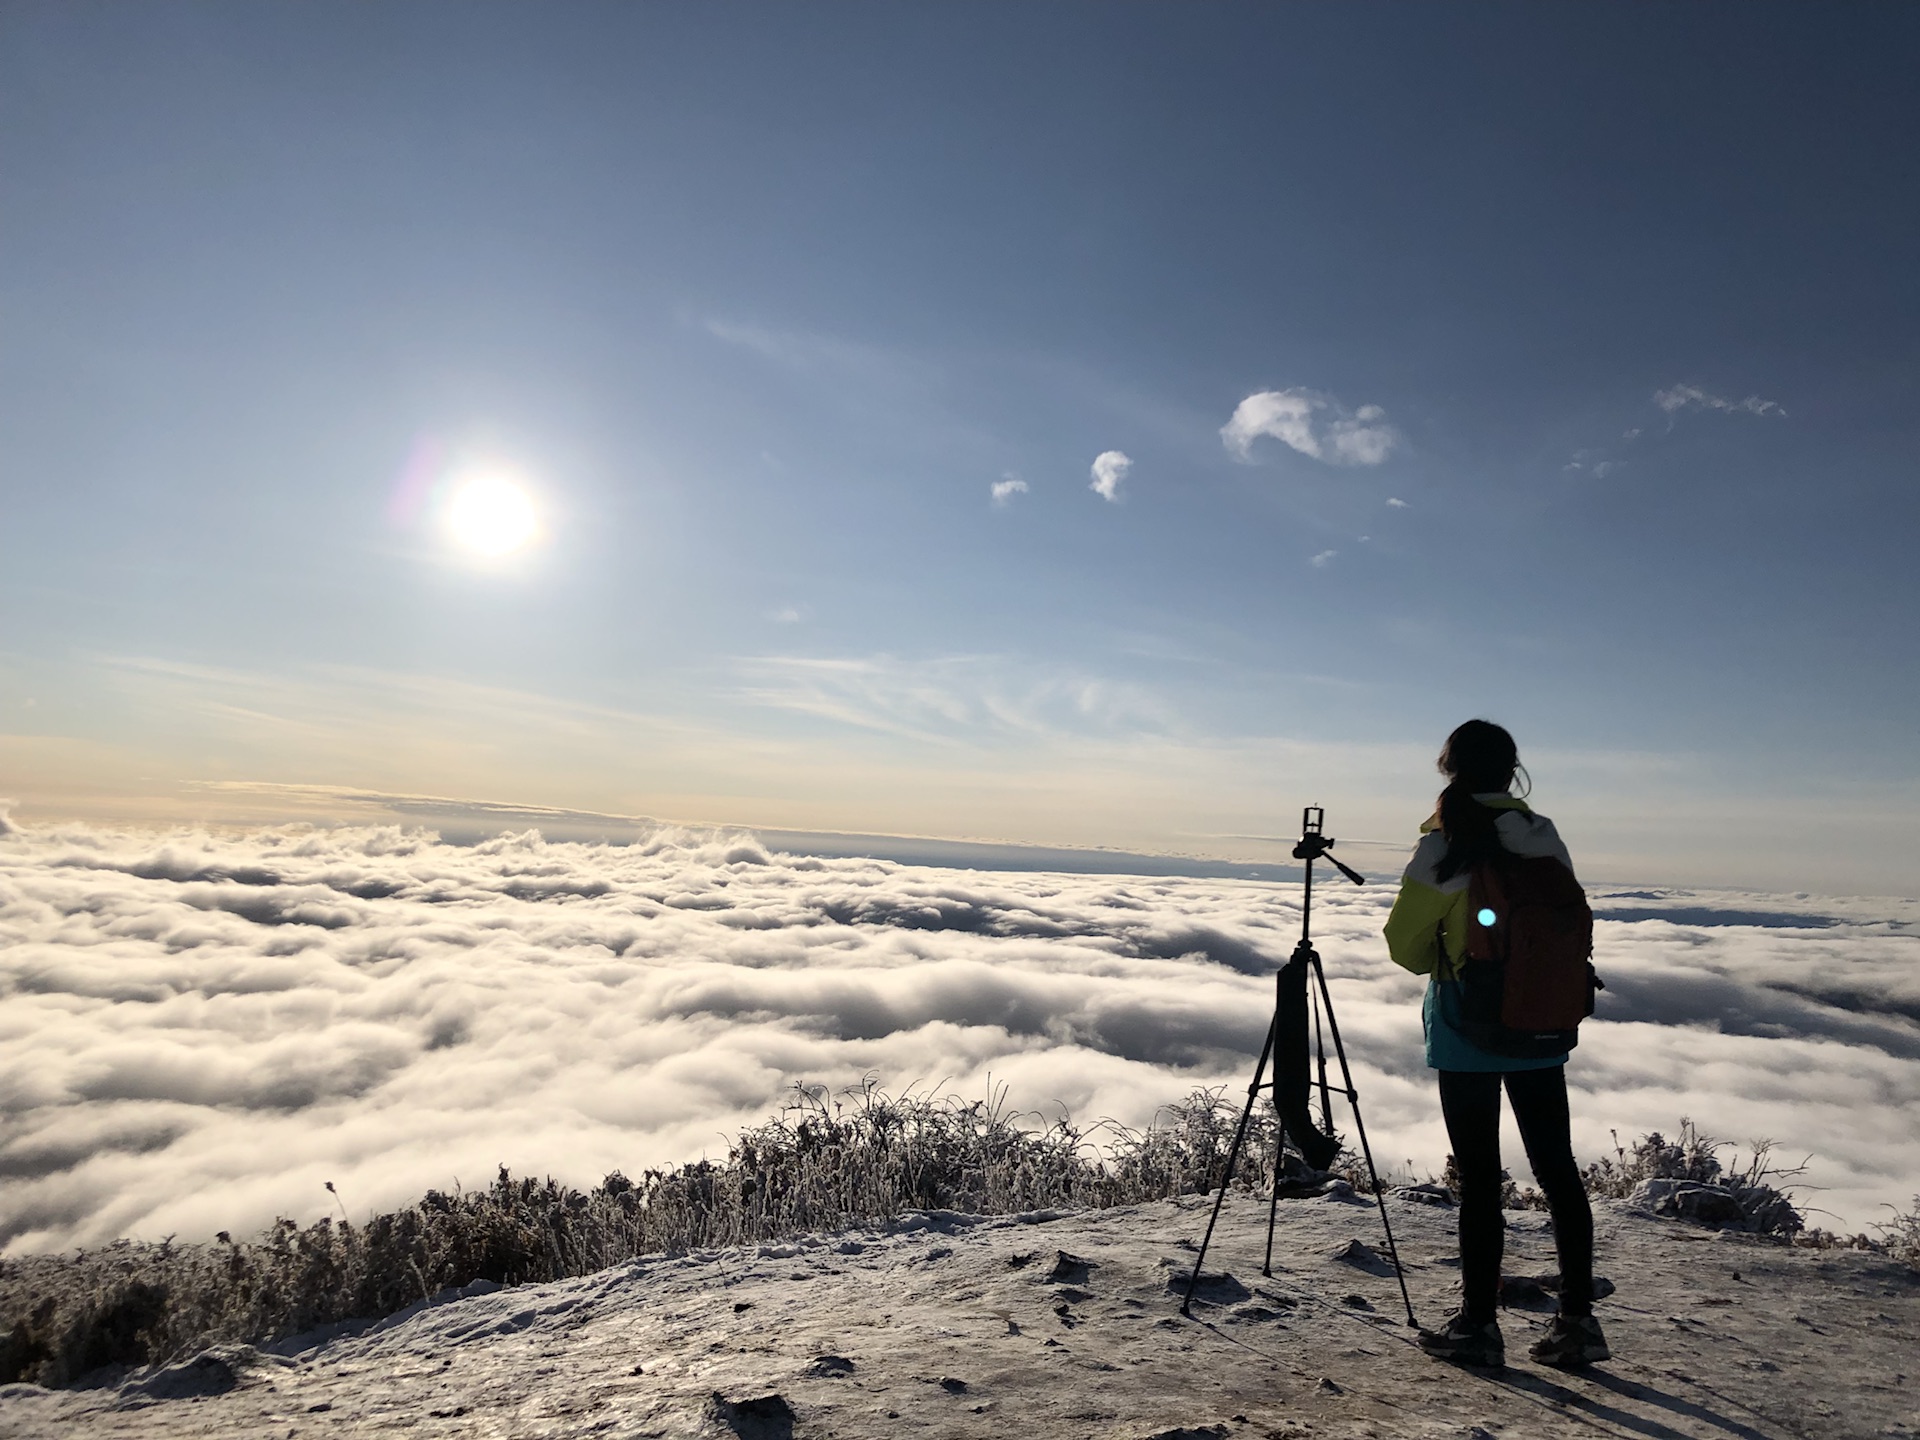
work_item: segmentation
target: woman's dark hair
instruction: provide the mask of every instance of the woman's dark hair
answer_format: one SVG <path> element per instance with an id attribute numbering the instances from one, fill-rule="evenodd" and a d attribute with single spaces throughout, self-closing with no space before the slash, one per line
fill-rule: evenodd
<path id="1" fill-rule="evenodd" d="M 1473 798 L 1478 793 L 1509 791 L 1519 764 L 1516 743 L 1505 728 L 1484 719 L 1472 719 L 1457 727 L 1448 737 L 1438 758 L 1438 769 L 1450 778 L 1438 801 L 1438 819 L 1449 846 L 1436 871 L 1442 882 L 1503 849 L 1496 828 L 1498 812 Z"/>

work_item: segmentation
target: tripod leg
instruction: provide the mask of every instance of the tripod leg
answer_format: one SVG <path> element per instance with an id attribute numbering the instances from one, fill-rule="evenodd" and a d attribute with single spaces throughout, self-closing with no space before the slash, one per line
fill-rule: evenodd
<path id="1" fill-rule="evenodd" d="M 1313 1016 L 1318 1085 L 1321 1105 L 1321 1128 L 1324 1133 L 1333 1134 L 1333 1123 L 1325 1044 L 1321 1029 L 1320 1006 L 1319 996 L 1316 992 L 1313 997 Z"/>
<path id="2" fill-rule="evenodd" d="M 1346 1094 L 1353 1112 L 1358 1136 L 1381 1218 L 1386 1241 L 1401 1291 L 1409 1328 L 1418 1328 L 1406 1283 L 1404 1272 L 1391 1229 L 1384 1193 L 1370 1150 L 1359 1105 L 1359 1097 L 1354 1085 L 1335 1017 L 1323 968 L 1316 952 L 1311 962 L 1334 1045 Z"/>
<path id="3" fill-rule="evenodd" d="M 1270 1026 L 1252 1082 L 1248 1089 L 1247 1100 L 1227 1157 L 1219 1189 L 1201 1245 L 1197 1254 L 1180 1312 L 1190 1317 L 1190 1303 L 1198 1283 L 1202 1268 L 1247 1131 L 1253 1106 L 1274 1045 L 1278 1019 L 1277 1013 Z"/>
<path id="4" fill-rule="evenodd" d="M 1265 1256 L 1262 1269 L 1263 1275 L 1270 1277 L 1272 1273 L 1271 1264 L 1277 1214 L 1278 1191 L 1284 1175 L 1284 1153 L 1286 1134 L 1284 1122 L 1280 1119 L 1276 1105 L 1275 1164 L 1269 1210 Z"/>

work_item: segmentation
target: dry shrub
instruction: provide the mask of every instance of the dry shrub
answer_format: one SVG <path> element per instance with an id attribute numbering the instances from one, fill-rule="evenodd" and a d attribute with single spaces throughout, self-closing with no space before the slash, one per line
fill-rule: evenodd
<path id="1" fill-rule="evenodd" d="M 1681 1119 L 1679 1137 L 1671 1141 L 1655 1131 L 1623 1147 L 1614 1131 L 1615 1155 L 1603 1158 L 1586 1168 L 1584 1176 L 1589 1193 L 1612 1198 L 1626 1198 L 1647 1178 L 1672 1178 L 1706 1184 L 1722 1183 L 1723 1169 L 1717 1152 L 1730 1144 L 1702 1134 L 1690 1119 Z M 1771 1142 L 1759 1142 L 1755 1148 L 1755 1163 L 1760 1163 Z"/>
<path id="2" fill-rule="evenodd" d="M 1920 1195 L 1915 1195 L 1911 1210 L 1896 1213 L 1890 1222 L 1873 1226 L 1881 1235 L 1879 1246 L 1892 1256 L 1916 1271 L 1920 1271 Z"/>

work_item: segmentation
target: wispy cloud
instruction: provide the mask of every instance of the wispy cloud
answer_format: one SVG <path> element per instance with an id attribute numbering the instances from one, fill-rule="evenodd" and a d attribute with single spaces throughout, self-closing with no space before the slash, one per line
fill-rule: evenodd
<path id="1" fill-rule="evenodd" d="M 710 317 L 700 325 L 713 338 L 795 371 L 832 373 L 842 376 L 861 376 L 874 381 L 924 383 L 934 380 L 938 372 L 915 354 L 900 349 L 856 341 L 829 334 L 792 331 Z"/>
<path id="2" fill-rule="evenodd" d="M 226 778 L 444 796 L 482 796 L 505 803 L 822 830 L 882 831 L 1150 850 L 1178 845 L 1174 831 L 1253 828 L 1256 813 L 1293 806 L 1306 778 L 1383 812 L 1371 824 L 1391 824 L 1399 805 L 1388 776 L 1431 769 L 1427 750 L 1239 732 L 1211 707 L 1191 649 L 1150 662 L 1124 656 L 1037 654 L 800 655 L 771 639 L 808 633 L 761 619 L 771 658 L 711 657 L 696 671 L 663 671 L 600 700 L 635 699 L 636 708 L 482 686 L 441 675 L 308 666 L 254 673 L 136 658 L 79 671 L 103 708 L 139 715 L 147 745 L 0 733 L 0 773 L 25 816 L 259 824 L 365 815 L 320 793 L 188 788 L 193 781 Z M 468 836 L 479 822 L 462 815 L 457 832 Z"/>
<path id="3" fill-rule="evenodd" d="M 949 745 L 1018 737 L 1075 744 L 1092 737 L 1165 735 L 1183 728 L 1173 710 L 1150 688 L 1076 670 L 1019 663 L 994 655 L 959 655 L 914 659 L 882 655 L 860 658 L 764 656 L 739 663 L 747 686 L 740 695 L 755 704 L 798 712 L 865 730 Z"/>
<path id="4" fill-rule="evenodd" d="M 1089 487 L 1108 502 L 1119 503 L 1119 487 L 1130 471 L 1133 463 L 1128 456 L 1117 450 L 1109 450 L 1096 457 L 1091 468 L 1092 481 Z"/>
<path id="5" fill-rule="evenodd" d="M 1003 478 L 991 484 L 990 489 L 992 504 L 1005 506 L 1013 495 L 1027 493 L 1030 487 L 1027 482 L 1016 474 L 1008 472 Z"/>
<path id="6" fill-rule="evenodd" d="M 750 350 L 764 358 L 791 364 L 798 363 L 807 356 L 811 348 L 797 338 L 761 327 L 741 324 L 711 317 L 701 324 L 710 336 L 727 344 Z"/>
<path id="7" fill-rule="evenodd" d="M 1251 461 L 1254 441 L 1262 436 L 1277 439 L 1302 454 L 1339 466 L 1371 466 L 1380 464 L 1405 442 L 1388 420 L 1384 408 L 1370 403 L 1350 412 L 1331 396 L 1304 389 L 1258 391 L 1242 400 L 1220 433 L 1228 452 L 1243 461 Z"/>
<path id="8" fill-rule="evenodd" d="M 1776 402 L 1751 395 L 1739 400 L 1713 395 L 1696 386 L 1678 385 L 1655 392 L 1653 402 L 1670 416 L 1686 409 L 1701 409 L 1731 413 L 1743 413 L 1756 416 L 1775 415 L 1785 418 L 1787 412 Z"/>
<path id="9" fill-rule="evenodd" d="M 1619 467 L 1621 462 L 1603 457 L 1605 452 L 1590 449 L 1577 451 L 1563 468 L 1565 472 L 1588 473 L 1597 478 L 1603 478 Z"/>
<path id="10" fill-rule="evenodd" d="M 980 414 L 953 403 L 953 355 L 813 331 L 793 330 L 717 317 L 687 317 L 683 320 L 722 345 L 769 368 L 747 392 L 756 396 L 770 384 L 805 395 L 810 403 L 873 436 L 941 452 L 965 466 L 992 465 L 1006 454 L 1001 439 L 984 428 Z M 793 442 L 790 438 L 778 440 L 773 449 L 784 454 Z M 777 454 L 762 454 L 777 469 L 786 469 Z"/>
<path id="11" fill-rule="evenodd" d="M 1241 693 L 1192 661 L 1205 650 L 1169 636 L 1175 654 L 1118 652 L 835 654 L 763 619 L 764 656 L 813 651 L 824 659 L 709 657 L 698 671 L 665 670 L 591 699 L 482 686 L 443 674 L 300 665 L 283 671 L 234 671 L 154 659 L 66 667 L 104 713 L 137 715 L 142 743 L 0 732 L 0 771 L 27 824 L 39 817 L 197 819 L 224 825 L 342 817 L 343 806 L 237 791 L 182 790 L 192 780 L 248 778 L 676 818 L 1148 849 L 1177 846 L 1180 831 L 1255 831 L 1315 794 L 1340 797 L 1342 823 L 1355 833 L 1395 833 L 1409 794 L 1430 793 L 1431 747 L 1425 742 L 1363 743 L 1274 721 L 1298 676 L 1265 674 Z M 1538 777 L 1559 770 L 1559 809 L 1578 810 L 1595 874 L 1692 882 L 1906 891 L 1913 877 L 1898 859 L 1920 845 L 1920 786 L 1898 778 L 1848 790 L 1843 804 L 1822 784 L 1812 847 L 1785 843 L 1763 821 L 1815 793 L 1810 781 L 1778 781 L 1755 792 L 1746 776 L 1712 754 L 1631 755 L 1618 766 L 1582 752 L 1528 757 Z M 1426 622 L 1404 617 L 1387 634 L 1394 643 L 1431 640 Z"/>
<path id="12" fill-rule="evenodd" d="M 1738 400 L 1712 394 L 1697 386 L 1683 384 L 1655 391 L 1652 401 L 1669 418 L 1661 434 L 1671 432 L 1680 413 L 1696 410 L 1761 417 L 1771 416 L 1785 418 L 1788 412 L 1777 402 L 1752 395 Z M 1574 451 L 1562 472 L 1589 475 L 1602 480 L 1625 462 L 1605 449 L 1587 448 Z M 1635 447 L 1645 433 L 1641 426 L 1629 426 L 1619 438 L 1623 446 Z"/>
<path id="13" fill-rule="evenodd" d="M 1386 502 L 1387 506 L 1391 508 L 1409 508 L 1408 503 L 1397 497 L 1390 497 Z"/>
<path id="14" fill-rule="evenodd" d="M 1311 557 L 1309 563 L 1316 568 L 1326 568 L 1340 552 L 1334 549 L 1328 549 L 1317 553 Z"/>

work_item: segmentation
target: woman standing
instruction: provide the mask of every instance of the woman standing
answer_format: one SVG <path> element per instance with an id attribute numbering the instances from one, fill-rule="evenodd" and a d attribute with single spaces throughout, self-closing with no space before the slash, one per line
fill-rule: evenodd
<path id="1" fill-rule="evenodd" d="M 1420 1332 L 1421 1347 L 1439 1357 L 1484 1367 L 1504 1364 L 1504 1345 L 1496 1316 L 1504 1238 L 1499 1131 L 1503 1082 L 1537 1182 L 1549 1201 L 1561 1270 L 1560 1310 L 1547 1335 L 1530 1348 L 1535 1361 L 1567 1369 L 1609 1358 L 1610 1352 L 1593 1313 L 1593 1225 L 1591 1209 L 1571 1148 L 1564 1054 L 1520 1060 L 1475 1045 L 1461 1029 L 1460 965 L 1467 945 L 1469 871 L 1476 862 L 1502 851 L 1520 857 L 1552 857 L 1573 872 L 1570 858 L 1552 823 L 1510 793 L 1519 767 L 1516 745 L 1507 730 L 1486 720 L 1470 720 L 1451 733 L 1438 760 L 1449 781 L 1409 863 L 1384 931 L 1392 958 L 1409 971 L 1430 976 L 1423 1009 L 1428 1066 L 1438 1070 L 1440 1100 L 1459 1179 L 1458 1226 L 1464 1304 L 1440 1330 Z"/>

